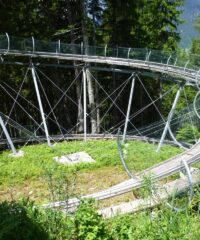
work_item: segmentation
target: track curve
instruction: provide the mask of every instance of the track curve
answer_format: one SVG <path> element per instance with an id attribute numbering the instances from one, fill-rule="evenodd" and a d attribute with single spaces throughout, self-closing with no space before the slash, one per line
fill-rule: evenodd
<path id="1" fill-rule="evenodd" d="M 3 57 L 4 55 L 17 56 L 25 56 L 33 58 L 48 58 L 62 60 L 79 61 L 85 63 L 95 63 L 122 66 L 127 66 L 132 68 L 148 70 L 155 72 L 168 74 L 185 80 L 187 83 L 199 85 L 200 79 L 200 74 L 199 67 L 188 63 L 192 62 L 196 63 L 200 60 L 200 56 L 196 55 L 188 55 L 188 59 L 182 59 L 175 53 L 169 53 L 161 51 L 143 49 L 121 48 L 106 50 L 106 47 L 101 47 L 85 46 L 78 44 L 67 44 L 63 43 L 59 44 L 56 42 L 48 42 L 36 40 L 34 38 L 30 39 L 11 37 L 7 35 L 0 35 L 0 53 Z M 113 52 L 121 52 L 121 54 L 113 54 Z"/>
<path id="2" fill-rule="evenodd" d="M 67 201 L 60 202 L 56 202 L 44 205 L 44 207 L 51 208 L 63 208 L 72 211 L 80 204 L 80 199 L 87 198 L 93 198 L 97 200 L 102 200 L 120 195 L 142 187 L 143 185 L 143 180 L 144 176 L 151 176 L 153 181 L 157 181 L 163 179 L 176 173 L 184 169 L 184 165 L 182 163 L 183 158 L 189 166 L 190 166 L 200 161 L 200 141 L 189 150 L 184 152 L 161 163 L 155 165 L 137 174 L 135 179 L 130 179 L 99 192 L 87 195 L 82 196 L 79 198 L 74 198 Z"/>

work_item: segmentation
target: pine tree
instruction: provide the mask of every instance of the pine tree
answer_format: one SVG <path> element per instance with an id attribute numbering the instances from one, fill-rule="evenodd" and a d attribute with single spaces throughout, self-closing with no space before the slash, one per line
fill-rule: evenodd
<path id="1" fill-rule="evenodd" d="M 175 50 L 180 39 L 179 33 L 177 31 L 177 26 L 182 22 L 180 18 L 181 12 L 180 8 L 183 4 L 183 0 L 176 0 L 178 1 L 170 0 L 143 0 L 142 6 L 138 9 L 139 23 L 139 27 L 138 31 L 140 32 L 139 34 L 141 41 L 141 47 L 146 47 L 154 49 L 158 49 Z"/>

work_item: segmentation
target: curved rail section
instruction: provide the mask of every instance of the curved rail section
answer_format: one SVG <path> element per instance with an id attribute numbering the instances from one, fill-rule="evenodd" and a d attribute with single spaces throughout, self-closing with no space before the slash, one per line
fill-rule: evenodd
<path id="1" fill-rule="evenodd" d="M 96 193 L 83 196 L 78 199 L 78 198 L 69 199 L 68 201 L 56 202 L 44 205 L 44 207 L 51 208 L 61 208 L 65 209 L 69 211 L 73 211 L 80 203 L 80 199 L 87 198 L 93 198 L 97 200 L 102 200 L 117 196 L 131 191 L 134 189 L 142 188 L 143 184 L 143 180 L 145 176 L 150 177 L 153 181 L 157 181 L 165 178 L 172 175 L 185 169 L 183 161 L 189 166 L 190 166 L 200 161 L 200 143 L 198 143 L 189 150 L 172 158 L 161 163 L 155 165 L 137 174 L 133 180 L 133 178 L 125 181 L 107 189 Z"/>
<path id="2" fill-rule="evenodd" d="M 18 38 L 7 35 L 0 35 L 0 53 L 2 56 L 7 55 L 22 56 L 46 58 L 54 58 L 52 59 L 79 61 L 87 63 L 97 63 L 122 66 L 128 66 L 132 68 L 143 69 L 161 73 L 166 73 L 185 80 L 191 84 L 199 84 L 200 78 L 200 55 L 184 54 L 184 57 L 177 53 L 172 53 L 154 50 L 127 48 L 115 48 L 91 46 L 85 46 L 82 44 L 69 44 L 61 43 L 60 41 L 56 42 L 40 41 L 33 38 Z"/>

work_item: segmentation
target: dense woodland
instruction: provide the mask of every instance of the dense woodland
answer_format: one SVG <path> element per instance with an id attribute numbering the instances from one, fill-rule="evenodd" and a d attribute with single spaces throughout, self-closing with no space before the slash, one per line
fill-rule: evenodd
<path id="1" fill-rule="evenodd" d="M 178 51 L 180 38 L 177 28 L 182 22 L 180 10 L 184 0 L 151 0 L 121 0 L 117 1 L 109 0 L 56 0 L 52 1 L 34 0 L 25 1 L 23 0 L 6 2 L 0 1 L 0 34 L 7 32 L 10 36 L 29 37 L 33 36 L 37 39 L 51 41 L 63 41 L 61 42 L 96 46 L 121 47 L 151 49 L 167 51 Z M 21 61 L 27 64 L 31 62 L 36 63 L 54 64 L 54 67 L 42 66 L 38 68 L 51 79 L 63 92 L 71 85 L 69 94 L 72 101 L 65 97 L 60 102 L 54 110 L 58 122 L 63 127 L 62 131 L 66 134 L 66 130 L 73 128 L 73 132 L 83 132 L 82 74 L 80 72 L 83 66 L 82 62 L 60 62 L 48 59 L 42 59 L 13 58 L 6 56 L 2 56 L 3 62 Z M 1 100 L 0 111 L 8 115 L 24 126 L 35 126 L 35 122 L 27 116 L 18 104 L 13 104 L 18 92 L 21 86 L 20 95 L 26 98 L 29 102 L 18 96 L 17 100 L 37 122 L 41 122 L 40 114 L 31 105 L 38 106 L 30 71 L 27 75 L 22 87 L 21 84 L 27 70 L 27 66 L 18 66 L 11 64 L 1 64 L 0 73 L 0 90 Z M 108 72 L 91 70 L 97 65 L 86 65 L 88 95 L 87 104 L 88 112 L 93 111 L 88 120 L 88 131 L 94 133 L 104 131 L 125 118 L 114 104 L 100 124 L 100 120 L 112 102 L 105 101 L 101 108 L 96 107 L 106 96 L 94 79 L 97 78 L 105 90 L 110 94 L 124 82 L 132 74 L 124 74 L 112 71 Z M 61 92 L 46 80 L 43 75 L 38 73 L 42 83 L 40 87 L 44 109 L 46 114 L 51 111 L 50 105 L 54 106 L 61 96 Z M 142 80 L 148 91 L 154 100 L 163 91 L 162 82 L 158 79 L 141 76 Z M 136 82 L 134 97 L 134 104 L 131 111 L 134 112 L 143 107 L 150 101 L 140 83 Z M 151 114 L 155 109 L 149 108 L 146 112 L 140 115 L 133 123 L 138 127 L 151 123 L 160 117 L 156 114 Z M 117 105 L 126 112 L 131 83 L 130 81 L 117 101 Z M 157 105 L 162 112 L 166 114 L 171 104 L 162 104 L 161 100 Z M 199 40 L 193 40 L 192 53 L 200 53 Z M 54 122 L 47 120 L 50 131 L 55 134 L 59 131 Z M 119 93 L 115 93 L 111 97 L 113 101 Z M 58 64 L 68 66 L 68 68 L 61 68 Z M 71 87 L 74 77 L 76 80 Z M 51 113 L 50 118 L 56 117 Z M 43 87 L 46 93 L 41 92 Z M 196 25 L 199 29 L 199 21 Z M 76 124 L 76 128 L 72 127 Z"/>

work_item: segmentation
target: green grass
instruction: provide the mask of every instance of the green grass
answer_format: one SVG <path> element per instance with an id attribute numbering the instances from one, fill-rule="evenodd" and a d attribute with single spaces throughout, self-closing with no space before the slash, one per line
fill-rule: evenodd
<path id="1" fill-rule="evenodd" d="M 179 148 L 168 145 L 164 145 L 161 149 L 160 152 L 156 152 L 157 146 L 158 145 L 155 145 L 138 141 L 133 141 L 128 143 L 127 152 L 127 158 L 126 163 L 129 168 L 134 171 L 140 171 L 145 169 L 157 163 L 161 162 L 174 156 L 182 152 Z"/>
<path id="2" fill-rule="evenodd" d="M 21 184 L 27 180 L 29 181 L 38 179 L 44 176 L 45 172 L 53 168 L 55 174 L 60 171 L 71 172 L 75 170 L 77 171 L 92 170 L 107 166 L 121 166 L 116 142 L 111 140 L 100 140 L 96 141 L 92 141 L 84 142 L 80 141 L 59 143 L 51 148 L 45 144 L 28 146 L 21 148 L 25 153 L 24 157 L 19 158 L 11 157 L 8 150 L 0 154 L 0 184 L 5 186 Z M 132 170 L 139 171 L 144 169 L 179 153 L 180 153 L 180 149 L 170 146 L 164 146 L 160 153 L 155 153 L 155 145 L 137 141 L 133 141 L 129 143 L 128 152 L 128 165 L 130 162 Z M 56 163 L 53 159 L 53 157 L 76 152 L 79 151 L 84 151 L 91 155 L 96 161 L 96 163 L 90 164 L 79 164 L 70 167 Z"/>
<path id="3" fill-rule="evenodd" d="M 74 216 L 63 215 L 56 211 L 43 209 L 35 207 L 32 203 L 14 202 L 9 203 L 5 202 L 0 203 L 0 223 L 4 231 L 0 233 L 0 239 L 15 239 L 15 232 L 22 232 L 20 239 L 27 239 L 27 236 L 32 236 L 31 239 L 35 239 L 36 233 L 44 239 L 60 240 L 65 239 L 108 239 L 118 240 L 137 239 L 139 240 L 176 239 L 184 240 L 189 239 L 194 240 L 199 239 L 200 230 L 199 226 L 199 207 L 200 191 L 197 190 L 191 205 L 185 212 L 174 212 L 164 204 L 152 210 L 148 210 L 135 214 L 130 214 L 119 216 L 109 220 L 105 220 L 98 216 L 93 207 L 85 205 L 81 206 Z M 103 186 L 108 186 L 117 180 L 121 182 L 126 175 L 120 161 L 116 142 L 111 140 L 99 140 L 97 141 L 89 141 L 85 143 L 80 141 L 59 143 L 50 149 L 46 144 L 29 146 L 21 148 L 25 152 L 25 156 L 21 158 L 16 158 L 9 156 L 9 151 L 2 152 L 0 156 L 0 194 L 8 188 L 19 189 L 20 185 L 22 189 L 30 185 L 40 192 L 37 203 L 41 203 L 46 196 L 44 196 L 47 189 L 44 178 L 54 179 L 46 182 L 50 191 L 58 196 L 68 194 L 62 186 L 69 180 L 69 176 L 77 176 L 75 188 L 82 188 L 87 184 L 95 188 L 101 181 Z M 127 163 L 130 168 L 136 171 L 140 171 L 157 163 L 165 160 L 181 152 L 179 148 L 168 146 L 163 146 L 162 150 L 158 153 L 155 152 L 157 146 L 155 145 L 137 141 L 130 141 L 127 150 Z M 91 155 L 96 161 L 96 163 L 75 165 L 70 167 L 56 163 L 53 159 L 53 157 L 76 152 L 84 151 Z M 115 204 L 113 199 L 110 204 Z M 25 225 L 19 224 L 24 221 Z M 55 177 L 58 177 L 55 183 Z M 50 201 L 55 199 L 51 198 Z"/>
<path id="4" fill-rule="evenodd" d="M 167 207 L 166 207 L 165 203 L 158 208 L 154 208 L 153 210 L 148 210 L 135 214 L 129 214 L 122 216 L 115 217 L 114 219 L 109 220 L 111 232 L 114 239 L 125 240 L 131 239 L 138 240 L 195 240 L 199 239 L 200 234 L 199 213 L 198 211 L 192 211 L 188 208 L 185 212 L 177 212 Z"/>

